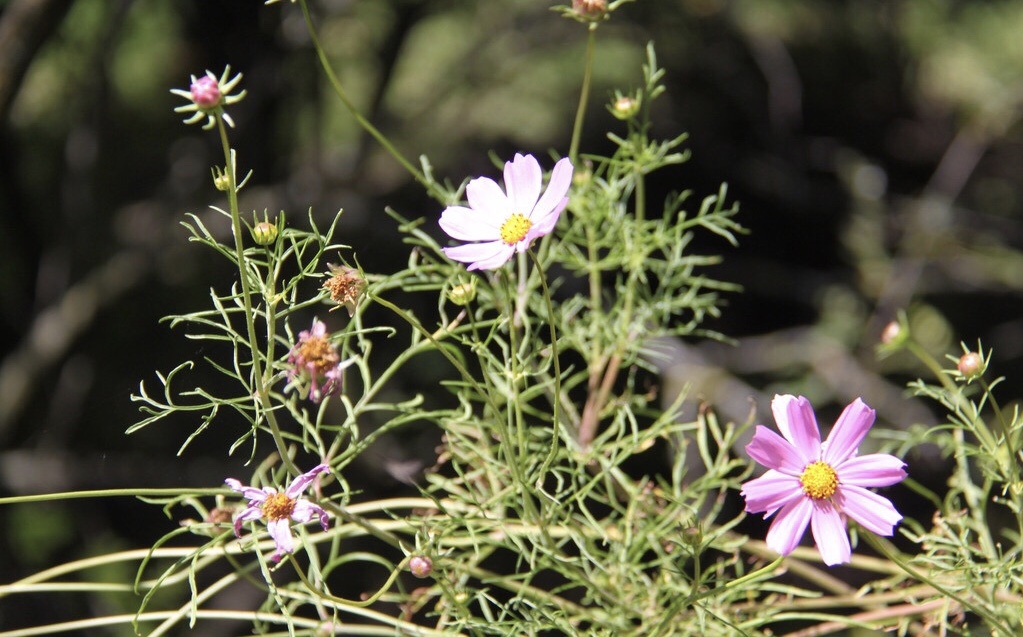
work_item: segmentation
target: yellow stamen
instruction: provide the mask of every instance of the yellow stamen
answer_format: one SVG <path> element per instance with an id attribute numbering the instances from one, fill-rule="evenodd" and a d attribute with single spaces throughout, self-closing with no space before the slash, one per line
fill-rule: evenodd
<path id="1" fill-rule="evenodd" d="M 296 502 L 284 493 L 279 492 L 274 494 L 268 495 L 262 506 L 263 518 L 269 521 L 275 521 L 289 518 L 292 514 L 296 506 Z"/>
<path id="2" fill-rule="evenodd" d="M 339 357 L 335 349 L 325 338 L 317 336 L 310 336 L 301 343 L 298 350 L 298 354 L 307 365 L 311 363 L 319 374 L 324 374 L 338 365 Z"/>
<path id="3" fill-rule="evenodd" d="M 834 469 L 824 461 L 816 461 L 806 466 L 800 478 L 804 493 L 811 498 L 817 500 L 824 500 L 833 496 L 838 486 L 838 476 Z"/>
<path id="4" fill-rule="evenodd" d="M 501 240 L 508 245 L 514 245 L 524 239 L 532 226 L 532 222 L 523 215 L 515 212 L 503 224 L 500 229 Z"/>

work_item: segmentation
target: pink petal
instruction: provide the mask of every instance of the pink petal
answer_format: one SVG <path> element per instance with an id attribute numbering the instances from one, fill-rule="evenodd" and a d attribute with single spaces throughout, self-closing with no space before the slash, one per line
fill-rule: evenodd
<path id="1" fill-rule="evenodd" d="M 888 499 L 860 487 L 854 486 L 841 486 L 835 495 L 836 502 L 842 511 L 866 529 L 880 535 L 889 536 L 893 534 L 895 525 L 903 518 Z"/>
<path id="2" fill-rule="evenodd" d="M 537 238 L 547 235 L 554 229 L 561 214 L 568 202 L 568 198 L 565 197 L 550 211 L 546 215 L 534 214 L 533 224 L 525 240 L 530 243 Z"/>
<path id="3" fill-rule="evenodd" d="M 482 243 L 466 244 L 461 246 L 442 248 L 445 255 L 454 260 L 465 263 L 470 263 L 468 270 L 482 269 L 487 270 L 494 269 L 506 263 L 513 255 L 515 251 L 514 246 L 510 246 L 501 241 L 491 241 Z"/>
<path id="4" fill-rule="evenodd" d="M 318 474 L 329 471 L 329 465 L 325 464 L 320 464 L 309 471 L 295 478 L 285 491 L 286 495 L 293 500 L 297 500 L 298 498 L 314 480 Z"/>
<path id="5" fill-rule="evenodd" d="M 238 479 L 228 478 L 224 481 L 232 490 L 240 492 L 245 499 L 253 503 L 263 502 L 269 494 L 276 493 L 275 489 L 268 487 L 261 489 L 249 486 L 243 485 Z"/>
<path id="6" fill-rule="evenodd" d="M 830 566 L 850 561 L 851 550 L 844 520 L 839 512 L 830 502 L 824 501 L 814 502 L 813 513 L 811 519 L 811 528 L 816 545 L 825 564 Z"/>
<path id="7" fill-rule="evenodd" d="M 763 476 L 747 481 L 742 485 L 741 494 L 746 500 L 745 510 L 750 513 L 766 513 L 765 517 L 769 516 L 795 499 L 802 498 L 801 485 L 797 477 L 784 474 L 774 470 L 769 470 Z"/>
<path id="8" fill-rule="evenodd" d="M 250 506 L 237 515 L 234 520 L 234 531 L 236 536 L 240 536 L 241 527 L 243 522 L 261 519 L 263 513 L 261 507 L 257 506 Z"/>
<path id="9" fill-rule="evenodd" d="M 546 190 L 540 199 L 529 213 L 528 216 L 533 223 L 543 226 L 547 225 L 552 229 L 561 211 L 567 203 L 566 195 L 572 183 L 572 177 L 574 169 L 568 158 L 563 158 L 556 163 Z M 553 215 L 555 216 L 553 222 L 548 218 Z"/>
<path id="10" fill-rule="evenodd" d="M 512 211 L 528 216 L 540 195 L 542 179 L 542 172 L 536 159 L 530 155 L 516 154 L 513 160 L 505 164 L 504 173 L 505 187 L 507 191 L 507 197 Z"/>
<path id="11" fill-rule="evenodd" d="M 809 523 L 813 509 L 811 501 L 807 498 L 800 498 L 781 509 L 775 518 L 766 536 L 766 542 L 768 547 L 782 555 L 789 555 L 799 543 Z"/>
<path id="12" fill-rule="evenodd" d="M 835 468 L 839 476 L 840 483 L 847 486 L 852 485 L 863 487 L 880 487 L 893 485 L 903 480 L 907 475 L 904 462 L 900 459 L 889 454 L 869 454 L 850 458 Z"/>
<path id="13" fill-rule="evenodd" d="M 776 395 L 772 402 L 772 409 L 776 423 L 783 436 L 795 446 L 803 455 L 808 463 L 820 459 L 820 436 L 819 429 L 813 409 L 808 399 L 789 395 Z"/>
<path id="14" fill-rule="evenodd" d="M 321 525 L 325 531 L 328 525 L 328 516 L 324 509 L 317 505 L 303 499 L 297 501 L 294 511 L 292 512 L 291 519 L 300 523 L 306 523 L 315 519 L 319 519 Z"/>
<path id="15" fill-rule="evenodd" d="M 875 419 L 875 411 L 865 404 L 861 399 L 857 398 L 844 409 L 830 433 L 824 446 L 823 460 L 834 467 L 839 465 L 856 453 L 860 443 L 869 431 Z"/>
<path id="16" fill-rule="evenodd" d="M 469 204 L 472 209 L 488 213 L 504 219 L 511 215 L 515 210 L 511 208 L 509 200 L 496 182 L 488 178 L 482 177 L 471 180 L 467 186 L 466 193 Z"/>
<path id="17" fill-rule="evenodd" d="M 292 553 L 294 550 L 294 541 L 290 526 L 290 520 L 286 518 L 284 519 L 268 522 L 267 527 L 269 533 L 275 543 L 276 549 L 278 553 Z"/>
<path id="18" fill-rule="evenodd" d="M 475 210 L 459 206 L 452 206 L 445 209 L 440 218 L 439 225 L 451 237 L 459 240 L 472 241 L 491 241 L 500 239 L 500 228 L 506 218 L 486 210 Z"/>
<path id="19" fill-rule="evenodd" d="M 746 447 L 746 451 L 749 456 L 766 467 L 791 475 L 798 476 L 813 459 L 806 457 L 802 450 L 795 447 L 787 440 L 768 428 L 761 425 L 757 425 L 753 439 Z"/>

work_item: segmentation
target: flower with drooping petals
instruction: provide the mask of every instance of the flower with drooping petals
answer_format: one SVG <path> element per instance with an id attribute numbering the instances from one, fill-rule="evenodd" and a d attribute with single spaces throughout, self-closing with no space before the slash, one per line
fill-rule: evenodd
<path id="1" fill-rule="evenodd" d="M 465 189 L 469 207 L 450 206 L 441 214 L 440 225 L 447 234 L 458 240 L 476 242 L 442 249 L 450 259 L 470 264 L 468 270 L 495 269 L 507 262 L 515 253 L 525 251 L 534 240 L 551 232 L 568 201 L 566 194 L 572 182 L 573 165 L 566 157 L 556 163 L 546 190 L 541 196 L 542 172 L 536 159 L 530 155 L 516 154 L 513 160 L 504 165 L 505 192 L 493 179 L 482 177 L 471 180 Z"/>
<path id="2" fill-rule="evenodd" d="M 217 113 L 229 126 L 234 127 L 233 119 L 224 111 L 224 107 L 238 102 L 245 97 L 245 90 L 233 95 L 231 93 L 243 77 L 241 73 L 230 78 L 230 66 L 226 66 L 224 72 L 219 78 L 209 71 L 202 77 L 191 76 L 191 83 L 188 91 L 177 89 L 171 89 L 172 93 L 188 100 L 191 103 L 174 108 L 175 112 L 184 113 L 194 113 L 187 119 L 183 121 L 187 124 L 193 124 L 205 120 L 204 129 L 209 129 L 215 126 Z"/>
<path id="3" fill-rule="evenodd" d="M 767 546 L 783 555 L 791 553 L 798 544 L 809 524 L 817 547 L 825 564 L 832 565 L 849 562 L 851 553 L 845 520 L 850 517 L 866 530 L 889 537 L 902 517 L 888 499 L 866 489 L 897 484 L 906 477 L 905 464 L 897 457 L 887 454 L 857 455 L 858 447 L 874 422 L 876 412 L 858 398 L 845 408 L 826 440 L 822 442 L 811 403 L 805 398 L 779 394 L 772 402 L 772 410 L 782 436 L 763 426 L 757 426 L 752 442 L 746 448 L 749 456 L 769 469 L 764 475 L 744 483 L 741 492 L 746 500 L 746 512 L 765 513 L 765 518 L 776 514 L 766 537 Z"/>
<path id="4" fill-rule="evenodd" d="M 323 397 L 339 393 L 342 385 L 342 371 L 356 361 L 353 359 L 341 360 L 336 348 L 326 337 L 326 325 L 318 319 L 314 319 L 310 330 L 301 330 L 298 340 L 289 352 L 288 361 L 293 367 L 288 373 L 292 383 L 308 380 L 310 384 L 308 391 L 309 398 L 315 402 L 321 402 Z"/>
<path id="5" fill-rule="evenodd" d="M 248 507 L 234 517 L 234 533 L 239 538 L 242 522 L 264 519 L 268 532 L 275 543 L 276 551 L 270 556 L 273 561 L 279 561 L 284 553 L 292 553 L 294 549 L 294 540 L 291 529 L 291 521 L 302 524 L 318 519 L 324 531 L 328 529 L 328 515 L 323 508 L 300 496 L 311 484 L 318 474 L 329 471 L 328 464 L 320 464 L 308 472 L 296 477 L 283 492 L 271 487 L 258 488 L 244 485 L 237 479 L 229 478 L 224 481 L 233 490 L 241 493 L 248 501 Z"/>

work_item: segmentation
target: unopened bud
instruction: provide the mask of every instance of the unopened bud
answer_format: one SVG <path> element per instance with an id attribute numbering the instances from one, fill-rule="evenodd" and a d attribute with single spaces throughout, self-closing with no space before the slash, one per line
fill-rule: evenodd
<path id="1" fill-rule="evenodd" d="M 252 235 L 256 244 L 263 246 L 268 246 L 276 241 L 278 234 L 278 229 L 276 225 L 266 221 L 256 223 L 252 230 Z"/>
<path id="2" fill-rule="evenodd" d="M 454 304 L 460 306 L 466 306 L 474 300 L 476 295 L 476 284 L 474 279 L 467 283 L 463 283 L 455 286 L 448 292 L 447 297 Z"/>
<path id="3" fill-rule="evenodd" d="M 695 548 L 701 545 L 703 538 L 703 534 L 700 528 L 695 526 L 691 526 L 684 529 L 681 534 L 681 541 L 688 546 Z"/>
<path id="4" fill-rule="evenodd" d="M 572 8 L 579 16 L 590 20 L 594 20 L 603 17 L 607 10 L 607 5 L 606 0 L 573 0 L 572 4 Z"/>
<path id="5" fill-rule="evenodd" d="M 957 368 L 960 374 L 967 380 L 972 380 L 980 377 L 984 373 L 986 366 L 984 359 L 980 354 L 971 351 L 962 355 L 958 361 Z"/>
<path id="6" fill-rule="evenodd" d="M 897 321 L 890 321 L 885 327 L 881 334 L 880 340 L 883 345 L 891 345 L 897 342 L 902 332 L 902 328 Z"/>
<path id="7" fill-rule="evenodd" d="M 220 104 L 222 96 L 218 81 L 210 72 L 192 82 L 190 86 L 190 93 L 193 101 L 200 109 L 211 110 L 215 108 Z"/>
<path id="8" fill-rule="evenodd" d="M 423 579 L 431 575 L 433 566 L 432 561 L 429 557 L 418 555 L 411 557 L 408 566 L 410 571 L 415 577 Z"/>
<path id="9" fill-rule="evenodd" d="M 612 102 L 610 110 L 615 117 L 621 120 L 626 120 L 630 119 L 636 115 L 639 109 L 640 103 L 636 98 L 629 96 L 619 96 Z"/>
<path id="10" fill-rule="evenodd" d="M 230 177 L 227 173 L 222 171 L 217 167 L 213 172 L 213 181 L 216 189 L 223 192 L 230 190 L 231 186 L 231 182 Z"/>

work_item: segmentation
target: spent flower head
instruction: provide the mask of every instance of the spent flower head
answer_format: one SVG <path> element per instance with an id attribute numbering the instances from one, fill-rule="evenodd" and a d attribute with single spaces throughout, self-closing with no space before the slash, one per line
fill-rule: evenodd
<path id="1" fill-rule="evenodd" d="M 171 89 L 172 93 L 189 100 L 189 104 L 177 107 L 173 111 L 180 113 L 193 113 L 183 121 L 187 124 L 194 124 L 206 120 L 203 129 L 212 129 L 216 124 L 217 114 L 232 128 L 234 123 L 230 116 L 224 111 L 224 107 L 239 102 L 246 94 L 244 89 L 235 94 L 231 94 L 243 77 L 240 73 L 231 78 L 229 64 L 219 78 L 209 71 L 201 77 L 191 76 L 190 90 Z"/>
<path id="2" fill-rule="evenodd" d="M 365 289 L 366 281 L 357 269 L 342 265 L 327 264 L 332 276 L 324 282 L 323 287 L 328 290 L 330 297 L 337 305 L 329 311 L 333 311 L 343 306 L 347 309 L 350 316 L 354 315 L 356 309 Z"/>
<path id="3" fill-rule="evenodd" d="M 450 206 L 443 212 L 439 223 L 444 231 L 453 238 L 474 243 L 442 249 L 450 259 L 470 264 L 468 270 L 495 269 L 503 265 L 517 252 L 524 252 L 534 240 L 551 232 L 568 202 L 567 193 L 572 181 L 573 166 L 566 157 L 556 163 L 546 190 L 541 197 L 542 172 L 538 161 L 530 155 L 516 154 L 513 160 L 505 164 L 504 173 L 505 191 L 492 179 L 482 177 L 471 180 L 465 189 L 469 206 Z"/>
<path id="4" fill-rule="evenodd" d="M 905 465 L 898 457 L 887 454 L 857 455 L 859 446 L 874 422 L 876 412 L 858 398 L 845 408 L 826 440 L 821 442 L 819 428 L 810 402 L 804 397 L 778 395 L 772 401 L 772 410 L 781 435 L 758 424 L 752 442 L 745 448 L 750 457 L 769 468 L 764 475 L 744 483 L 741 490 L 748 513 L 765 513 L 765 518 L 777 514 L 767 534 L 767 546 L 783 555 L 790 554 L 798 544 L 809 524 L 822 560 L 829 566 L 850 561 L 851 550 L 845 521 L 849 516 L 865 529 L 889 537 L 902 517 L 888 499 L 869 491 L 867 487 L 881 487 L 895 484 L 906 478 Z"/>
<path id="5" fill-rule="evenodd" d="M 300 332 L 298 340 L 289 352 L 288 361 L 292 366 L 288 373 L 291 383 L 304 385 L 308 381 L 308 397 L 315 402 L 320 403 L 323 397 L 339 393 L 341 389 L 344 369 L 354 363 L 355 359 L 341 360 L 336 348 L 327 338 L 326 324 L 314 318 L 311 328 Z"/>
<path id="6" fill-rule="evenodd" d="M 318 519 L 324 531 L 328 529 L 328 515 L 322 507 L 304 498 L 300 497 L 320 473 L 329 471 L 328 464 L 320 464 L 308 472 L 296 477 L 283 492 L 271 487 L 258 488 L 244 485 L 237 479 L 227 478 L 224 482 L 233 490 L 241 493 L 248 501 L 248 506 L 234 517 L 234 529 L 236 536 L 240 537 L 241 524 L 246 521 L 263 520 L 271 537 L 274 541 L 276 549 L 270 559 L 278 562 L 284 553 L 294 553 L 294 541 L 291 528 L 291 522 L 302 524 Z"/>

